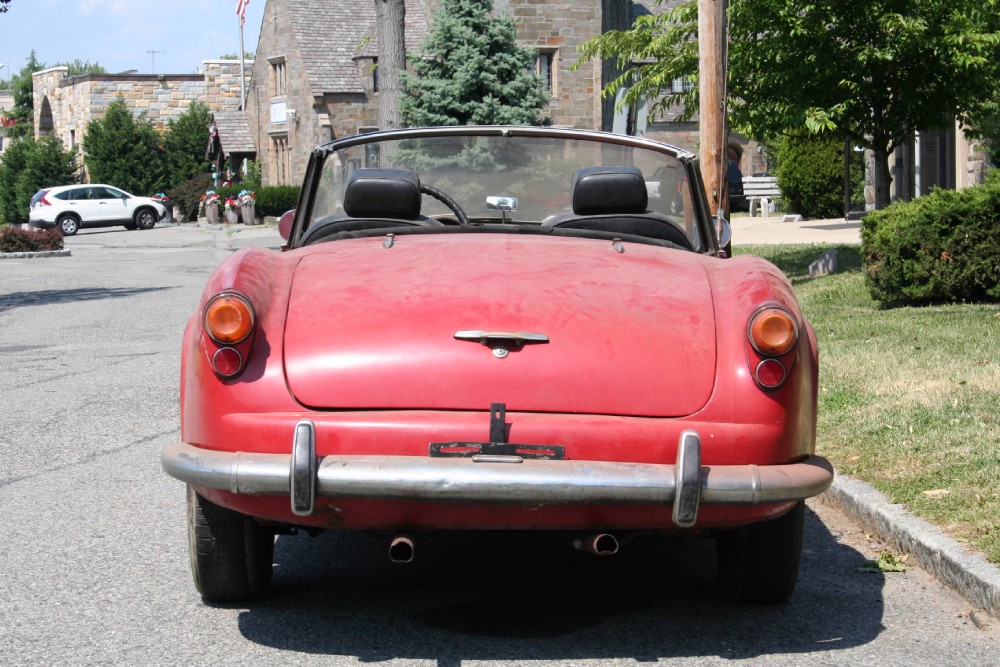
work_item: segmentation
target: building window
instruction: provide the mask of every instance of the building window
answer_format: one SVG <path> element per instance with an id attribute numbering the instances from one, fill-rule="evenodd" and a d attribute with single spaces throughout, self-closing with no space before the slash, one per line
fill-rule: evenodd
<path id="1" fill-rule="evenodd" d="M 272 70 L 271 73 L 271 79 L 272 97 L 280 97 L 286 95 L 287 86 L 286 71 L 286 64 L 284 58 L 270 61 Z"/>
<path id="2" fill-rule="evenodd" d="M 379 92 L 379 79 L 378 58 L 376 57 L 372 59 L 372 92 L 375 93 Z"/>
<path id="3" fill-rule="evenodd" d="M 672 94 L 677 94 L 690 92 L 694 87 L 694 82 L 690 78 L 684 77 L 679 77 L 672 80 L 671 91 Z"/>
<path id="4" fill-rule="evenodd" d="M 272 154 L 273 160 L 272 164 L 275 177 L 274 182 L 277 184 L 287 184 L 289 181 L 289 152 L 287 135 L 272 137 Z"/>
<path id="5" fill-rule="evenodd" d="M 535 72 L 542 81 L 544 90 L 550 94 L 556 94 L 556 79 L 555 75 L 557 59 L 555 50 L 544 49 L 540 49 L 537 54 L 535 64 Z"/>

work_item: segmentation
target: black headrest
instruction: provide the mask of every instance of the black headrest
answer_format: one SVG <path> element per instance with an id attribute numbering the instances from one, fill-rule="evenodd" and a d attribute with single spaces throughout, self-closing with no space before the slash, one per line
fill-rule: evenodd
<path id="1" fill-rule="evenodd" d="M 578 215 L 598 215 L 620 213 L 642 213 L 646 211 L 648 202 L 648 195 L 644 178 L 639 168 L 630 166 L 581 167 L 574 176 L 572 186 L 572 204 L 574 213 Z"/>
<path id="2" fill-rule="evenodd" d="M 421 195 L 419 179 L 413 171 L 401 169 L 386 169 L 362 168 L 355 171 L 351 176 L 346 189 L 344 200 L 344 212 L 352 218 L 390 218 L 412 220 L 420 217 L 421 203 Z"/>

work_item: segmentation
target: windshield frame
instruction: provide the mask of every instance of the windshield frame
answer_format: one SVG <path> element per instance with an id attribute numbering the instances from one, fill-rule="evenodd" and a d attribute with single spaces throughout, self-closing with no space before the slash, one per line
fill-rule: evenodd
<path id="1" fill-rule="evenodd" d="M 326 160 L 333 155 L 354 147 L 389 142 L 400 142 L 412 139 L 467 137 L 539 137 L 608 145 L 645 150 L 675 159 L 683 166 L 690 180 L 692 213 L 703 243 L 698 252 L 716 253 L 718 249 L 716 234 L 700 177 L 697 157 L 692 153 L 677 147 L 650 139 L 584 129 L 523 126 L 456 126 L 452 127 L 427 127 L 380 131 L 349 136 L 320 145 L 311 154 L 289 237 L 289 248 L 299 247 L 298 243 L 310 224 L 324 172 Z"/>

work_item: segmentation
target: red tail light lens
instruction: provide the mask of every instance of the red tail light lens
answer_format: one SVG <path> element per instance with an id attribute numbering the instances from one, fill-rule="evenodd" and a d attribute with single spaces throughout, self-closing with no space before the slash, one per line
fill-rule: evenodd
<path id="1" fill-rule="evenodd" d="M 233 293 L 222 293 L 213 298 L 206 307 L 204 318 L 204 327 L 207 333 L 214 341 L 223 345 L 231 345 L 239 343 L 246 339 L 253 330 L 255 322 L 253 310 L 249 302 L 243 297 Z"/>

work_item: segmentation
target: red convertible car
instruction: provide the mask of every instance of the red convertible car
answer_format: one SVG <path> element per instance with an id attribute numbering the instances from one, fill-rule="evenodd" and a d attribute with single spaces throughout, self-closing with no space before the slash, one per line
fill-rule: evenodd
<path id="1" fill-rule="evenodd" d="M 206 601 L 246 600 L 262 594 L 270 583 L 275 535 L 304 530 L 367 530 L 385 539 L 389 558 L 409 561 L 423 530 L 555 530 L 577 549 L 613 555 L 625 539 L 652 533 L 704 536 L 716 540 L 721 590 L 737 600 L 770 603 L 786 600 L 796 585 L 806 498 L 821 493 L 833 480 L 830 464 L 814 454 L 818 345 L 788 282 L 776 267 L 757 257 L 724 258 L 730 227 L 710 214 L 695 156 L 659 142 L 598 132 L 532 127 L 454 127 L 398 130 L 349 137 L 323 145 L 312 153 L 297 210 L 282 220 L 283 252 L 251 247 L 231 255 L 215 270 L 184 333 L 181 382 L 181 440 L 161 452 L 165 471 L 188 485 L 189 541 L 195 586 Z"/>

